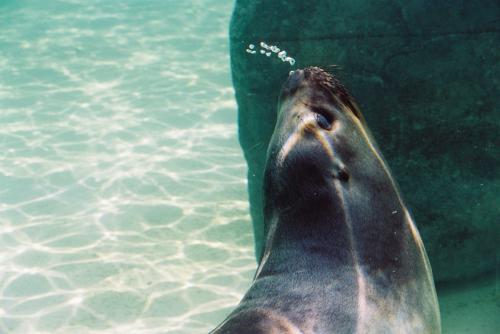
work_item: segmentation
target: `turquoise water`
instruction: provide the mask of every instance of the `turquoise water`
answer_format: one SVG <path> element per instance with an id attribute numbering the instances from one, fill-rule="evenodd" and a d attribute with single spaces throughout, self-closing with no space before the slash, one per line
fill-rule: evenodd
<path id="1" fill-rule="evenodd" d="M 249 283 L 255 267 L 253 243 L 246 191 L 246 166 L 237 140 L 236 109 L 230 77 L 227 31 L 233 2 L 214 0 L 180 1 L 136 1 L 114 2 L 68 0 L 48 1 L 10 1 L 0 0 L 0 225 L 0 333 L 205 333 L 236 304 Z"/>
<path id="2" fill-rule="evenodd" d="M 228 27 L 233 4 L 228 0 L 164 0 L 108 2 L 75 0 L 29 1 L 0 0 L 0 333 L 207 333 L 232 310 L 248 287 L 256 267 L 246 188 L 246 165 L 237 139 L 236 108 L 230 76 L 228 41 Z M 491 279 L 464 286 L 439 288 L 444 333 L 494 333 L 499 291 Z"/>

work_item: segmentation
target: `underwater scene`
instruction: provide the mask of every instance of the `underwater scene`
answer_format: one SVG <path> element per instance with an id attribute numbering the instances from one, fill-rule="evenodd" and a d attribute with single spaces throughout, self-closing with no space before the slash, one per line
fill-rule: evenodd
<path id="1" fill-rule="evenodd" d="M 73 0 L 0 0 L 0 334 L 208 333 L 225 320 L 250 287 L 266 245 L 263 198 L 266 153 L 275 127 L 281 86 L 299 69 L 315 65 L 335 74 L 352 93 L 399 187 L 402 197 L 417 226 L 430 261 L 437 292 L 442 333 L 498 333 L 500 326 L 500 293 L 497 273 L 499 229 L 498 108 L 500 27 L 498 23 L 499 4 L 454 4 L 422 0 L 405 3 L 319 0 L 314 5 L 299 1 L 161 0 L 91 1 Z"/>

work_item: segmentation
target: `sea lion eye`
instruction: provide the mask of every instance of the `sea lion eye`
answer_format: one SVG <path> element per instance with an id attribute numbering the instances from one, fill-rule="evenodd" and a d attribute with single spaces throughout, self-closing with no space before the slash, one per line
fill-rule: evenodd
<path id="1" fill-rule="evenodd" d="M 323 115 L 317 114 L 316 113 L 316 117 L 315 115 L 318 124 L 320 127 L 326 130 L 330 130 L 331 129 L 331 125 Z"/>
<path id="2" fill-rule="evenodd" d="M 331 130 L 334 119 L 330 112 L 323 108 L 319 107 L 315 107 L 311 110 L 317 115 L 315 115 L 318 125 L 322 128 L 326 130 Z"/>

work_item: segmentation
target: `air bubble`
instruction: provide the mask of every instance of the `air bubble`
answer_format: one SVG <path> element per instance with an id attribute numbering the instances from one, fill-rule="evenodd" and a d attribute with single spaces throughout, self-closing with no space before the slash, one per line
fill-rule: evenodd
<path id="1" fill-rule="evenodd" d="M 265 55 L 269 57 L 273 54 L 271 53 L 276 53 L 278 58 L 282 60 L 282 62 L 288 62 L 292 67 L 295 63 L 295 59 L 291 57 L 287 56 L 287 52 L 284 50 L 282 50 L 275 45 L 268 45 L 268 44 L 264 42 L 259 43 L 260 47 L 260 51 L 259 49 L 260 54 Z M 253 44 L 249 44 L 247 48 L 246 47 L 246 52 L 250 54 L 254 54 L 258 51 L 254 49 L 257 47 Z"/>

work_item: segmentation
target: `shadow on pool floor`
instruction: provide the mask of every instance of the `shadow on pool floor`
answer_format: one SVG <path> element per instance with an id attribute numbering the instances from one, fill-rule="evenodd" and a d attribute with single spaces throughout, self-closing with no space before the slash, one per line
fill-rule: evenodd
<path id="1" fill-rule="evenodd" d="M 441 312 L 442 322 L 442 334 L 494 334 L 499 333 L 500 327 L 500 285 L 494 274 L 477 279 L 473 281 L 457 284 L 457 283 L 445 285 L 437 286 Z"/>

